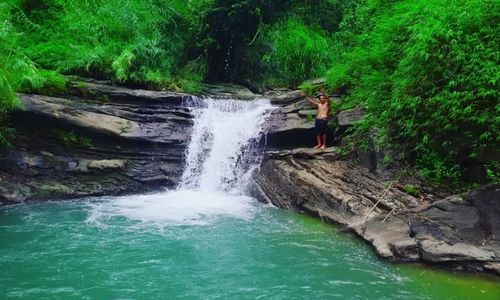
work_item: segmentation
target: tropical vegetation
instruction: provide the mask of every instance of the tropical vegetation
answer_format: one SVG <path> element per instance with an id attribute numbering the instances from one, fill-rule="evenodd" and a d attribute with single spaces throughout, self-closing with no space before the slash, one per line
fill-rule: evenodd
<path id="1" fill-rule="evenodd" d="M 203 81 L 223 81 L 240 83 L 257 90 L 273 87 L 298 87 L 304 80 L 326 76 L 327 90 L 346 94 L 342 107 L 361 106 L 366 117 L 355 126 L 353 137 L 364 137 L 375 132 L 376 144 L 400 150 L 404 158 L 429 178 L 439 181 L 459 180 L 470 162 L 480 162 L 485 169 L 490 181 L 498 181 L 500 168 L 498 161 L 500 122 L 499 82 L 500 2 L 493 0 L 310 0 L 306 1 L 222 0 L 4 0 L 0 5 L 0 143 L 6 145 L 13 132 L 5 121 L 9 113 L 19 107 L 16 93 L 29 91 L 54 95 L 65 90 L 67 74 L 104 79 L 132 86 L 198 92 Z M 355 147 L 362 139 L 357 138 L 352 140 Z"/>

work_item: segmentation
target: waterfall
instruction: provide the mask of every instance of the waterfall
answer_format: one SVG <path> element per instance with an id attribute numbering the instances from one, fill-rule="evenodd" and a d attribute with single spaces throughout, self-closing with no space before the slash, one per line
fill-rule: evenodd
<path id="1" fill-rule="evenodd" d="M 194 122 L 192 136 L 186 151 L 186 167 L 177 189 L 164 191 L 159 193 L 105 198 L 103 202 L 90 203 L 91 212 L 86 222 L 101 225 L 111 219 L 123 217 L 134 220 L 146 225 L 152 223 L 162 227 L 182 225 L 203 225 L 210 224 L 221 217 L 247 219 L 252 217 L 256 208 L 251 197 L 245 196 L 245 187 L 253 170 L 259 165 L 261 156 L 264 122 L 273 108 L 268 100 L 245 101 L 191 98 L 186 105 L 190 107 L 194 116 Z"/>
<path id="2" fill-rule="evenodd" d="M 270 114 L 272 107 L 269 101 L 265 100 L 244 101 L 228 100 L 201 99 L 196 98 L 192 103 L 194 118 L 193 134 L 186 153 L 186 168 L 181 180 L 179 189 L 206 191 L 223 191 L 228 193 L 239 192 L 243 189 L 252 171 L 260 161 L 260 143 L 263 137 L 263 127 L 266 117 Z"/>

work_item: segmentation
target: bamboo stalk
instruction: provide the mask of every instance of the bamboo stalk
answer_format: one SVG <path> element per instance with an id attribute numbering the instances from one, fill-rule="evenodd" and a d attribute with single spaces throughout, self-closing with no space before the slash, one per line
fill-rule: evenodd
<path id="1" fill-rule="evenodd" d="M 380 202 L 386 194 L 391 187 L 392 187 L 393 183 L 392 181 L 390 184 L 378 200 L 373 206 L 370 210 L 366 215 L 363 220 L 363 224 L 367 219 L 369 215 L 370 215 Z"/>
<path id="2" fill-rule="evenodd" d="M 394 207 L 386 216 L 381 222 L 382 223 L 383 223 L 388 219 L 390 215 L 394 213 L 397 207 L 398 206 L 394 206 Z"/>

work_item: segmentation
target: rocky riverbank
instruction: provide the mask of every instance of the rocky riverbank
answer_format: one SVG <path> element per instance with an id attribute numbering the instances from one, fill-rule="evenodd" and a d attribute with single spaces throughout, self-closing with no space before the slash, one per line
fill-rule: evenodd
<path id="1" fill-rule="evenodd" d="M 407 193 L 404 186 L 396 181 L 386 181 L 378 178 L 366 168 L 347 159 L 336 153 L 334 147 L 324 151 L 301 149 L 277 151 L 267 153 L 259 171 L 254 174 L 255 185 L 252 191 L 260 200 L 271 203 L 280 208 L 299 211 L 318 217 L 326 221 L 342 225 L 373 245 L 379 256 L 396 261 L 421 262 L 474 271 L 491 271 L 500 275 L 500 186 L 487 186 L 464 195 L 455 195 L 439 199 L 431 194 L 424 194 L 420 197 L 415 197 Z"/>
<path id="2" fill-rule="evenodd" d="M 500 275 L 500 185 L 484 186 L 465 195 L 450 195 L 436 191 L 416 177 L 403 174 L 397 163 L 384 161 L 383 157 L 392 154 L 371 150 L 347 156 L 340 154 L 340 149 L 333 147 L 323 151 L 304 148 L 313 144 L 313 122 L 307 120 L 308 107 L 303 100 L 287 102 L 273 112 L 268 124 L 270 148 L 264 157 L 260 169 L 254 173 L 251 193 L 261 201 L 271 203 L 280 208 L 303 212 L 342 226 L 372 244 L 379 256 L 395 261 L 420 262 L 462 270 L 491 272 Z M 341 145 L 346 131 L 352 123 L 362 117 L 362 111 L 358 109 L 338 112 L 332 119 L 334 125 L 329 135 L 332 144 Z"/>

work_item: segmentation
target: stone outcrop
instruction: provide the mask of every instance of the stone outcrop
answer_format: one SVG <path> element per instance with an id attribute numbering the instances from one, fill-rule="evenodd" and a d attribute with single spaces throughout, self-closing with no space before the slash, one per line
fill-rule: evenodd
<path id="1" fill-rule="evenodd" d="M 0 159 L 0 201 L 5 203 L 36 199 L 80 197 L 94 195 L 142 192 L 163 187 L 172 187 L 177 183 L 183 168 L 184 154 L 190 135 L 192 123 L 192 117 L 188 108 L 184 105 L 191 97 L 185 94 L 124 88 L 93 82 L 78 82 L 73 84 L 70 94 L 60 97 L 51 97 L 36 95 L 20 95 L 23 108 L 12 115 L 11 122 L 16 131 L 12 149 L 2 152 Z"/>
<path id="2" fill-rule="evenodd" d="M 217 99 L 228 99 L 251 100 L 262 97 L 261 95 L 254 93 L 247 88 L 236 84 L 224 83 L 219 83 L 217 84 L 204 84 L 203 87 L 202 95 L 205 96 Z"/>
<path id="3" fill-rule="evenodd" d="M 431 263 L 477 271 L 490 271 L 500 274 L 500 245 L 498 237 L 500 233 L 500 186 L 489 186 L 473 191 L 465 196 L 452 196 L 442 199 L 432 194 L 422 193 L 418 198 L 407 193 L 404 186 L 396 181 L 384 181 L 364 167 L 340 155 L 334 147 L 324 150 L 299 149 L 267 152 L 260 168 L 253 177 L 252 193 L 262 201 L 269 202 L 281 208 L 300 211 L 316 216 L 326 221 L 342 225 L 373 245 L 379 256 L 398 261 Z"/>
<path id="4" fill-rule="evenodd" d="M 291 149 L 316 145 L 314 130 L 315 125 L 314 121 L 317 113 L 317 109 L 304 99 L 302 92 L 297 90 L 273 90 L 264 93 L 264 97 L 269 100 L 278 107 L 272 113 L 267 122 L 267 147 L 274 150 L 279 149 Z M 340 136 L 354 121 L 359 120 L 362 116 L 362 111 L 359 109 L 354 109 L 352 113 L 341 113 L 330 118 L 327 130 L 328 140 L 328 145 L 336 145 L 340 143 Z M 350 122 L 342 126 L 330 126 L 338 123 L 339 118 L 343 119 Z M 342 99 L 338 97 L 331 97 L 330 101 L 338 102 Z M 317 82 L 322 82 L 320 78 Z"/>
<path id="5" fill-rule="evenodd" d="M 360 108 L 353 108 L 355 109 L 350 109 L 342 111 L 337 114 L 337 123 L 340 128 L 345 129 L 346 129 L 352 126 L 357 121 L 361 120 L 363 116 L 363 110 Z"/>
<path id="6" fill-rule="evenodd" d="M 302 92 L 298 90 L 276 89 L 275 90 L 271 90 L 264 93 L 263 97 L 270 100 L 272 104 L 277 105 L 286 105 L 291 104 L 303 98 Z"/>
<path id="7" fill-rule="evenodd" d="M 267 144 L 268 148 L 289 148 L 302 147 L 314 144 L 314 117 L 309 118 L 304 117 L 304 111 L 310 110 L 311 106 L 305 100 L 301 100 L 294 103 L 276 108 L 272 113 L 267 122 Z"/>

